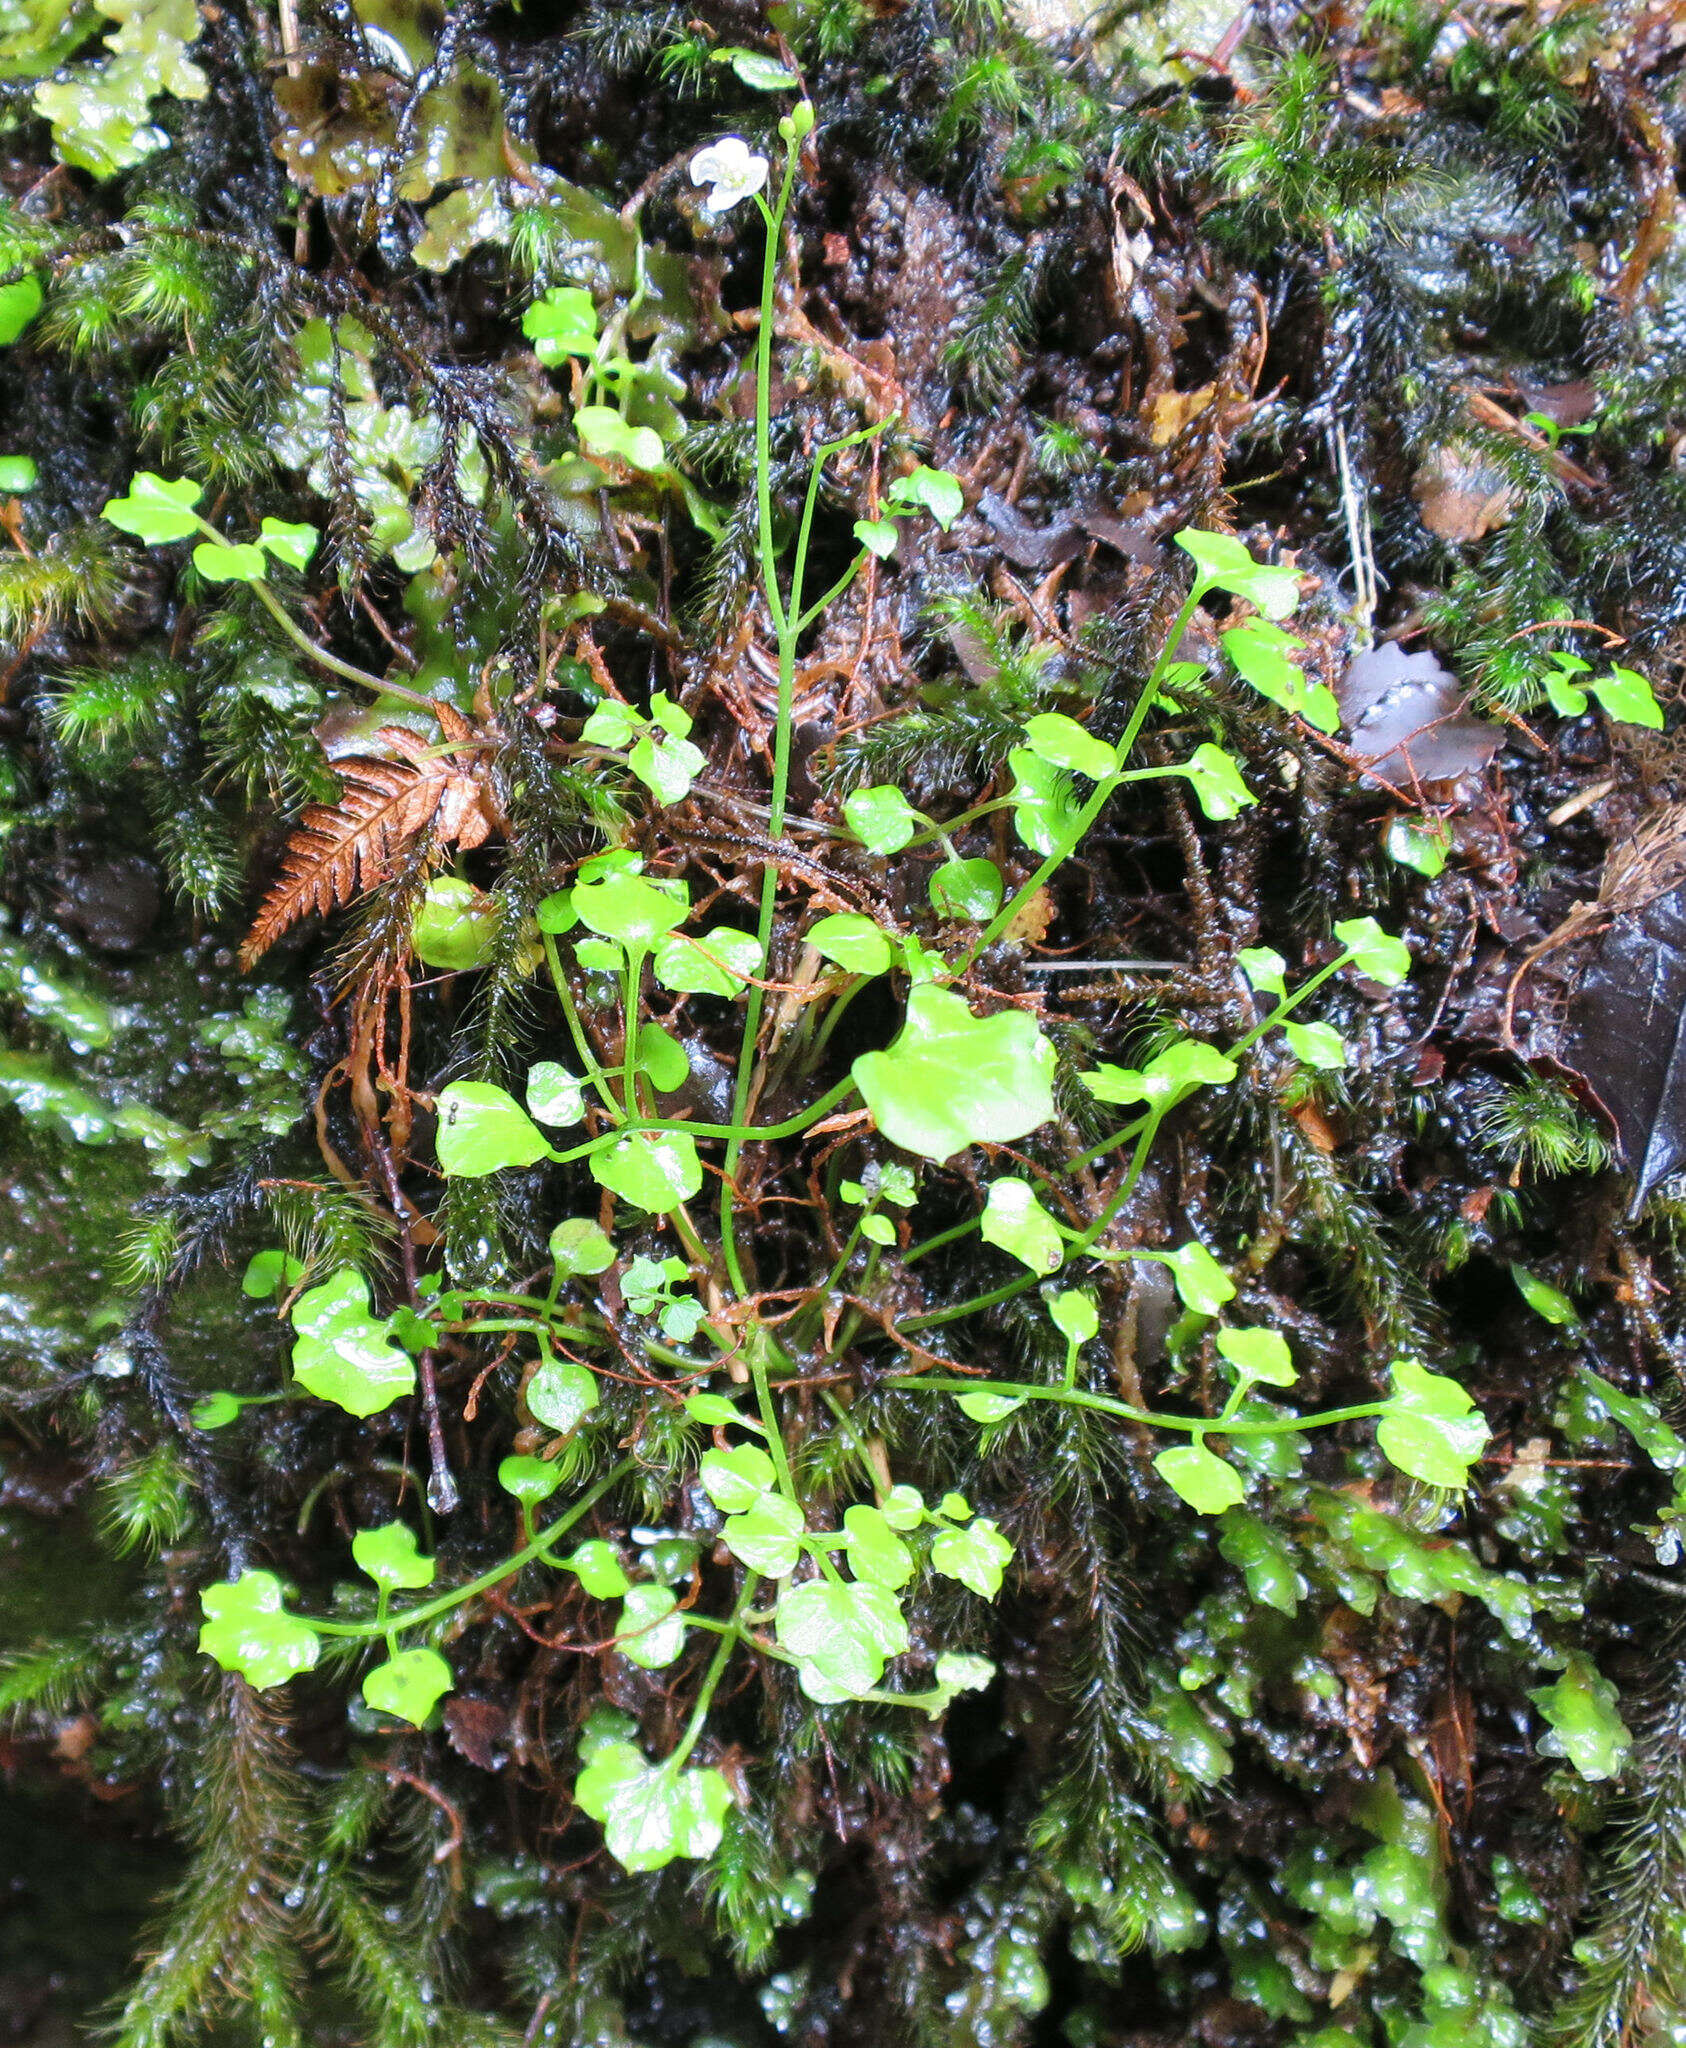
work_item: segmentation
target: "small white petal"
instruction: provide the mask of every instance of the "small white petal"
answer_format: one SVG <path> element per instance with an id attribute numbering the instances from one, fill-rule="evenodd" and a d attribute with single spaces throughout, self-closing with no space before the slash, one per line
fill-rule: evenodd
<path id="1" fill-rule="evenodd" d="M 769 168 L 767 159 L 751 152 L 742 137 L 728 136 L 698 152 L 691 161 L 690 174 L 693 184 L 711 186 L 705 203 L 710 211 L 719 212 L 758 192 L 766 182 Z"/>

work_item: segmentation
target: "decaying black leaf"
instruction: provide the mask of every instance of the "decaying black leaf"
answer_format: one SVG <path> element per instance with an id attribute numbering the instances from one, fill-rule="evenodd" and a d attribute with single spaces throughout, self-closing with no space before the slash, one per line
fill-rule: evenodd
<path id="1" fill-rule="evenodd" d="M 1375 780 L 1403 788 L 1481 775 L 1504 741 L 1501 730 L 1466 712 L 1462 685 L 1429 651 L 1408 654 L 1396 643 L 1383 643 L 1351 661 L 1337 691 L 1352 749 Z"/>
<path id="2" fill-rule="evenodd" d="M 1625 1162 L 1634 1179 L 1633 1207 L 1637 1210 L 1652 1187 L 1686 1161 L 1686 887 L 1676 887 L 1612 918 L 1574 1003 L 1567 1059 L 1593 1090 L 1615 1126 Z"/>

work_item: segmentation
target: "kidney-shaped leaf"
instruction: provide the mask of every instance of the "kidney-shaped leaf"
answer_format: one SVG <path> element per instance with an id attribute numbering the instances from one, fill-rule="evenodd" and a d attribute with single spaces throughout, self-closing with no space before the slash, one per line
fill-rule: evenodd
<path id="1" fill-rule="evenodd" d="M 770 1492 L 759 1496 L 745 1512 L 728 1517 L 721 1534 L 729 1550 L 746 1566 L 765 1577 L 777 1579 L 789 1575 L 800 1556 L 805 1524 L 800 1508 L 781 1494 Z"/>
<path id="2" fill-rule="evenodd" d="M 206 1587 L 201 1597 L 206 1621 L 199 1634 L 199 1648 L 226 1670 L 238 1673 L 259 1688 L 277 1685 L 296 1673 L 312 1669 L 320 1653 L 320 1639 L 307 1623 L 284 1612 L 282 1586 L 272 1573 L 250 1569 L 235 1579 Z"/>
<path id="3" fill-rule="evenodd" d="M 989 1518 L 980 1516 L 963 1528 L 943 1527 L 933 1540 L 930 1555 L 931 1567 L 940 1574 L 956 1580 L 978 1595 L 992 1600 L 999 1591 L 1005 1567 L 1013 1557 L 1013 1546 Z"/>
<path id="4" fill-rule="evenodd" d="M 671 1588 L 662 1585 L 642 1584 L 632 1586 L 624 1597 L 617 1635 L 617 1647 L 630 1661 L 647 1669 L 660 1669 L 675 1661 L 683 1647 L 686 1625 Z"/>
<path id="5" fill-rule="evenodd" d="M 1461 1490 L 1467 1483 L 1470 1466 L 1479 1458 L 1489 1437 L 1488 1427 L 1467 1392 L 1458 1382 L 1406 1359 L 1393 1364 L 1394 1396 L 1378 1427 L 1378 1442 L 1386 1457 L 1399 1469 L 1429 1485 Z"/>
<path id="6" fill-rule="evenodd" d="M 454 1680 L 450 1665 L 444 1657 L 431 1648 L 419 1647 L 402 1651 L 368 1673 L 362 1684 L 363 1697 L 370 1707 L 406 1721 L 418 1728 L 423 1726 L 440 1698 L 453 1688 Z"/>
<path id="7" fill-rule="evenodd" d="M 700 1768 L 677 1771 L 666 1765 L 652 1767 L 632 1743 L 622 1740 L 597 1744 L 575 1784 L 575 1799 L 582 1810 L 603 1824 L 609 1850 L 628 1872 L 653 1871 L 680 1857 L 705 1858 L 719 1846 L 724 1817 L 732 1802 L 729 1785 L 718 1769 Z"/>
<path id="8" fill-rule="evenodd" d="M 890 1048 L 858 1057 L 851 1073 L 882 1133 L 894 1143 L 939 1163 L 975 1142 L 1005 1143 L 1024 1135 L 1053 1116 L 1054 1052 L 1031 1017 L 1015 1009 L 977 1018 L 959 995 L 927 983 L 911 990 L 904 1028 Z"/>
<path id="9" fill-rule="evenodd" d="M 381 1411 L 414 1389 L 416 1368 L 410 1355 L 392 1339 L 389 1319 L 375 1319 L 370 1310 L 367 1283 L 358 1272 L 348 1267 L 299 1297 L 291 1312 L 297 1338 L 292 1360 L 295 1379 L 311 1393 L 363 1418 Z"/>
<path id="10" fill-rule="evenodd" d="M 527 1384 L 524 1395 L 528 1409 L 538 1422 L 565 1435 L 599 1404 L 599 1391 L 595 1377 L 586 1367 L 567 1361 L 552 1361 L 541 1366 Z"/>
<path id="11" fill-rule="evenodd" d="M 623 872 L 611 872 L 576 884 L 572 897 L 573 908 L 589 930 L 632 947 L 648 947 L 682 923 L 688 911 L 684 899 L 636 875 Z"/>
<path id="12" fill-rule="evenodd" d="M 136 472 L 126 496 L 107 500 L 102 515 L 115 526 L 150 545 L 182 539 L 200 531 L 200 521 L 192 509 L 203 495 L 203 486 L 189 479 L 169 480 L 147 471 Z"/>
<path id="13" fill-rule="evenodd" d="M 1244 1498 L 1244 1484 L 1234 1468 L 1201 1444 L 1190 1444 L 1162 1451 L 1153 1460 L 1156 1470 L 1184 1502 L 1202 1514 L 1219 1514 L 1236 1505 Z"/>
<path id="14" fill-rule="evenodd" d="M 614 1146 L 591 1156 L 590 1165 L 595 1180 L 622 1199 L 654 1214 L 669 1213 L 700 1191 L 703 1175 L 694 1140 L 680 1132 L 638 1132 L 627 1135 Z"/>
<path id="15" fill-rule="evenodd" d="M 358 1531 L 352 1539 L 353 1556 L 360 1569 L 385 1590 L 425 1588 L 433 1582 L 436 1569 L 435 1559 L 420 1554 L 415 1533 L 406 1523 L 396 1521 L 380 1527 Z"/>
<path id="16" fill-rule="evenodd" d="M 887 1659 L 907 1651 L 909 1640 L 906 1624 L 893 1592 L 879 1583 L 840 1583 L 819 1579 L 788 1588 L 779 1604 L 775 1629 L 780 1645 L 800 1660 L 799 1678 L 808 1696 L 826 1701 L 867 1691 L 879 1683 Z"/>

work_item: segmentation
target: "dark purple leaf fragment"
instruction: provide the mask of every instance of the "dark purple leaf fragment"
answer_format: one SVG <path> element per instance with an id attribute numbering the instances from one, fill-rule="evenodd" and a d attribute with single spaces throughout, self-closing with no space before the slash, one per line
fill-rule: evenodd
<path id="1" fill-rule="evenodd" d="M 1593 1091 L 1615 1127 L 1625 1163 L 1634 1180 L 1633 1206 L 1636 1211 L 1652 1188 L 1686 1160 L 1686 888 L 1680 886 L 1612 918 L 1572 1005 L 1570 1033 L 1563 1057 Z"/>
<path id="2" fill-rule="evenodd" d="M 978 508 L 994 532 L 996 543 L 1009 560 L 1021 567 L 1046 569 L 1075 558 L 1085 546 L 1083 531 L 1069 518 L 1050 526 L 1035 525 L 994 492 L 985 491 L 978 501 Z"/>
<path id="3" fill-rule="evenodd" d="M 1464 693 L 1457 680 L 1430 652 L 1407 654 L 1397 643 L 1384 643 L 1354 658 L 1336 690 L 1353 751 L 1367 771 L 1366 780 L 1408 789 L 1427 784 L 1480 776 L 1503 743 L 1504 732 L 1464 710 Z"/>

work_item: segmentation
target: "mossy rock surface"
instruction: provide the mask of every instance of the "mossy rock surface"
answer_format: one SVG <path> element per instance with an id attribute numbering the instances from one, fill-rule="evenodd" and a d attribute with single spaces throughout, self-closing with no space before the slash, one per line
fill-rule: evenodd
<path id="1" fill-rule="evenodd" d="M 0 1934 L 0 2035 L 43 2048 L 107 2023 L 120 2048 L 1072 2044 L 1072 2048 L 1611 2048 L 1686 2031 L 1686 1663 L 1673 1615 L 1686 1493 L 1679 1020 L 1686 1005 L 1679 591 L 1686 586 L 1686 276 L 1672 241 L 1681 44 L 1669 10 L 1151 9 L 949 0 L 314 7 L 0 6 L 0 1746 L 15 1808 Z"/>

